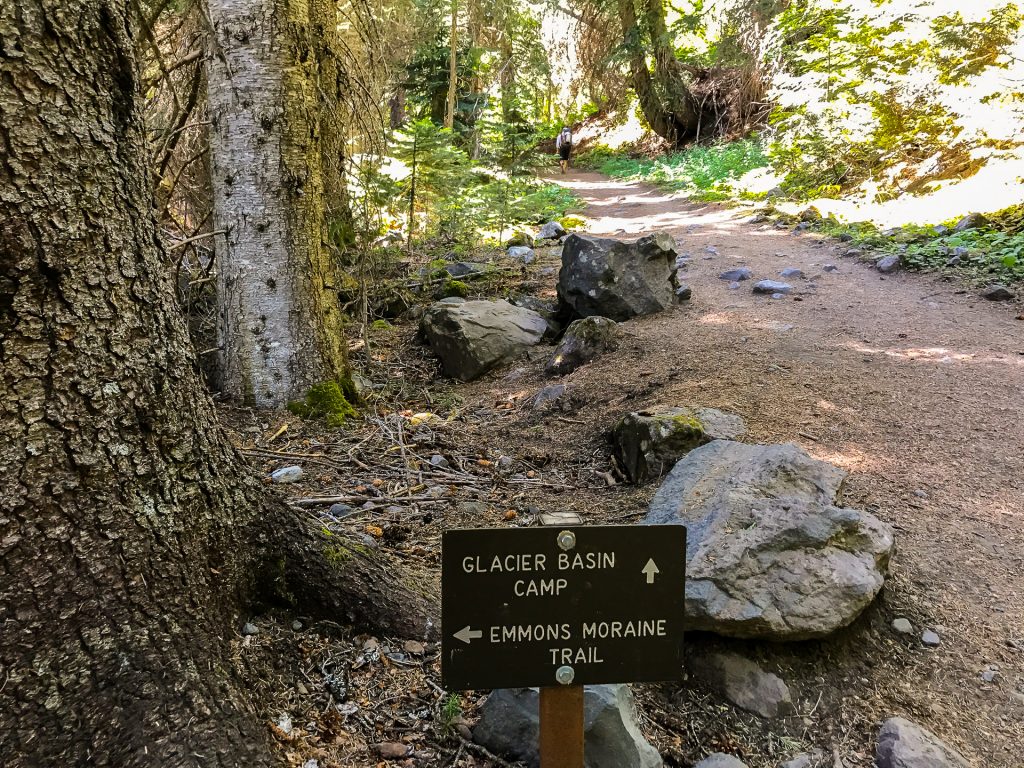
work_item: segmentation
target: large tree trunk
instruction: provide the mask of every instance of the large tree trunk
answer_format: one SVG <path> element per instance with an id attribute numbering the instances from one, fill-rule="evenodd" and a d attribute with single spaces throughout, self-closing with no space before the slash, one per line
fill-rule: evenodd
<path id="1" fill-rule="evenodd" d="M 328 43 L 335 36 L 336 12 L 331 0 L 312 0 L 302 3 L 285 0 L 207 0 L 214 31 L 207 71 L 212 128 L 211 141 L 215 228 L 227 233 L 217 241 L 220 345 L 222 352 L 222 389 L 231 396 L 259 406 L 279 406 L 291 399 L 300 399 L 313 384 L 346 378 L 347 369 L 339 303 L 336 259 L 328 240 L 332 214 L 337 223 L 341 208 L 340 139 L 326 94 L 336 94 L 338 83 L 335 59 Z"/>
<path id="2" fill-rule="evenodd" d="M 665 19 L 663 0 L 644 0 L 643 30 L 638 23 L 635 0 L 618 0 L 619 18 L 625 43 L 629 51 L 630 79 L 643 114 L 652 130 L 676 146 L 696 137 L 699 120 L 699 113 L 683 77 L 683 70 L 675 55 Z M 645 48 L 641 41 L 648 39 L 656 67 L 653 76 L 647 63 Z"/>
<path id="3" fill-rule="evenodd" d="M 5 766 L 260 766 L 276 762 L 229 660 L 239 625 L 269 571 L 297 601 L 316 596 L 299 610 L 321 609 L 383 631 L 418 636 L 434 632 L 431 599 L 393 579 L 377 559 L 332 538 L 334 557 L 327 561 L 317 530 L 267 494 L 226 439 L 201 384 L 156 230 L 140 115 L 135 102 L 138 73 L 132 56 L 134 27 L 126 0 L 31 0 L 0 4 L 0 365 L 0 698 L 0 751 Z"/>

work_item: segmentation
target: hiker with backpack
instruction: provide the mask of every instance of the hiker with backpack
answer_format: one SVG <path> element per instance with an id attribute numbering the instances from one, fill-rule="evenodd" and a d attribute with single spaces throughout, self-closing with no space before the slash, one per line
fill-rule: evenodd
<path id="1" fill-rule="evenodd" d="M 568 168 L 573 145 L 573 139 L 571 129 L 564 125 L 556 140 L 556 149 L 559 155 L 559 161 L 562 174 L 566 173 Z"/>

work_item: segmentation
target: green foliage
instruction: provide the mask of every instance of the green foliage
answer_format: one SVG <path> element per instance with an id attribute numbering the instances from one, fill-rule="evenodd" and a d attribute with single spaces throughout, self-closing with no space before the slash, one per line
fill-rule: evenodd
<path id="1" fill-rule="evenodd" d="M 608 150 L 597 149 L 580 156 L 578 162 L 608 175 L 624 179 L 649 181 L 669 189 L 688 192 L 695 200 L 723 200 L 734 196 L 734 183 L 747 172 L 765 166 L 768 161 L 761 144 L 755 138 L 730 143 L 693 147 L 654 158 L 633 158 L 616 154 Z"/>
<path id="2" fill-rule="evenodd" d="M 288 410 L 294 414 L 303 418 L 323 418 L 328 426 L 337 427 L 342 426 L 347 418 L 357 415 L 357 411 L 351 403 L 356 400 L 356 393 L 351 381 L 343 382 L 328 381 L 312 386 L 304 401 L 293 401 L 288 404 Z"/>
<path id="3" fill-rule="evenodd" d="M 442 732 L 447 735 L 453 731 L 454 727 L 454 722 L 461 717 L 463 711 L 461 697 L 457 694 L 452 693 L 444 700 L 439 713 Z"/>

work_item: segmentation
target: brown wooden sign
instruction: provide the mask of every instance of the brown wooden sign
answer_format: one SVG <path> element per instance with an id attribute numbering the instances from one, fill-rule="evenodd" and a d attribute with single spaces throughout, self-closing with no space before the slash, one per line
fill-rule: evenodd
<path id="1" fill-rule="evenodd" d="M 450 690 L 490 688 L 644 682 L 679 679 L 682 673 L 686 532 L 682 525 L 632 526 L 583 526 L 516 529 L 461 529 L 444 532 L 442 544 L 442 682 Z"/>

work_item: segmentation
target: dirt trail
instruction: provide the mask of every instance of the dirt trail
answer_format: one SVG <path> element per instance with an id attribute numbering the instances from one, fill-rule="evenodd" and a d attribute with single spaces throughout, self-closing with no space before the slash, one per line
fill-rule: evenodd
<path id="1" fill-rule="evenodd" d="M 871 510 L 896 528 L 898 550 L 882 600 L 840 645 L 811 646 L 815 653 L 864 648 L 852 670 L 836 659 L 824 700 L 837 712 L 857 706 L 878 718 L 897 713 L 915 719 L 962 748 L 979 766 L 1024 767 L 1024 322 L 1015 319 L 1021 306 L 988 303 L 956 282 L 918 274 L 882 275 L 854 259 L 842 257 L 843 245 L 817 236 L 744 223 L 744 215 L 717 205 L 692 204 L 646 186 L 578 172 L 554 179 L 585 199 L 589 233 L 627 239 L 662 229 L 676 235 L 681 251 L 692 254 L 687 281 L 693 288 L 693 300 L 677 310 L 627 323 L 630 348 L 585 367 L 568 378 L 594 405 L 588 421 L 605 421 L 619 412 L 659 402 L 713 406 L 741 413 L 747 420 L 752 441 L 796 441 L 813 455 L 849 469 L 846 503 Z M 756 279 L 775 278 L 784 267 L 800 268 L 809 279 L 791 280 L 795 294 L 781 300 L 752 294 L 750 280 L 734 291 L 718 274 L 740 265 L 750 267 Z M 562 424 L 547 437 L 557 452 L 594 442 L 593 429 Z M 910 617 L 917 634 L 912 638 L 897 636 L 888 625 L 894 616 Z M 941 647 L 926 650 L 917 638 L 925 627 L 939 630 Z M 852 734 L 851 754 L 869 757 L 860 736 Z M 1000 674 L 988 684 L 979 675 L 992 664 Z M 823 264 L 837 264 L 838 272 L 823 273 Z M 621 497 L 626 507 L 643 502 Z"/>

